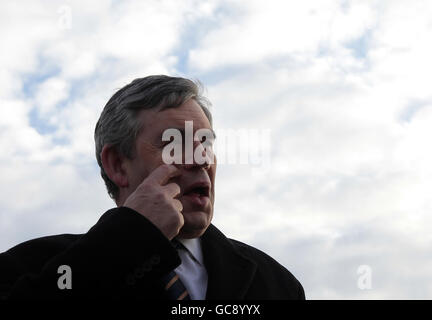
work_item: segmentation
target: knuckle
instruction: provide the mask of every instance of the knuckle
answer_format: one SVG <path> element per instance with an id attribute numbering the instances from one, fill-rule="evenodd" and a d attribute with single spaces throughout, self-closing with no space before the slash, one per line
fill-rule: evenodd
<path id="1" fill-rule="evenodd" d="M 180 210 L 184 209 L 183 208 L 183 205 L 182 204 L 179 200 L 175 199 L 174 198 L 173 203 L 174 207 Z"/>
<path id="2" fill-rule="evenodd" d="M 167 164 L 163 164 L 162 166 L 161 164 L 160 170 L 163 171 L 161 172 L 165 174 L 169 173 L 171 169 L 171 165 Z"/>
<path id="3" fill-rule="evenodd" d="M 184 218 L 182 214 L 180 213 L 178 214 L 179 218 L 179 223 L 180 227 L 184 225 Z"/>
<path id="4" fill-rule="evenodd" d="M 165 193 L 161 192 L 157 192 L 155 195 L 155 199 L 160 202 L 166 201 L 167 197 Z"/>
<path id="5" fill-rule="evenodd" d="M 173 193 L 179 193 L 180 191 L 180 187 L 177 185 L 179 184 L 173 183 L 170 185 L 170 187 Z"/>
<path id="6" fill-rule="evenodd" d="M 152 190 L 153 186 L 146 178 L 139 186 L 139 189 L 143 192 L 148 192 Z"/>

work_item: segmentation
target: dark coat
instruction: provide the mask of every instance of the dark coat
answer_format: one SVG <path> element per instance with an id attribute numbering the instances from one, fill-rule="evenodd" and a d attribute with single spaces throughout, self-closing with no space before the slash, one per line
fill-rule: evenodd
<path id="1" fill-rule="evenodd" d="M 107 211 L 87 233 L 79 235 L 65 234 L 38 238 L 20 244 L 0 254 L 0 298 L 20 299 L 24 298 L 37 299 L 93 298 L 166 299 L 159 280 L 161 276 L 176 268 L 181 262 L 176 250 L 168 239 L 148 220 L 130 208 L 121 207 Z M 204 261 L 208 274 L 208 282 L 207 299 L 305 299 L 304 291 L 298 280 L 286 269 L 266 254 L 252 247 L 237 241 L 226 238 L 216 227 L 211 224 L 202 237 L 202 246 Z M 57 283 L 63 272 L 57 270 L 62 265 L 69 265 L 72 271 L 72 289 L 60 290 Z"/>

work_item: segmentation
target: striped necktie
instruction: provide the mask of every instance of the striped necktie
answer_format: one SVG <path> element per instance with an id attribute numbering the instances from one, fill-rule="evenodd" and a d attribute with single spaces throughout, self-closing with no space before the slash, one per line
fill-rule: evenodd
<path id="1" fill-rule="evenodd" d="M 162 282 L 165 290 L 170 300 L 191 300 L 187 290 L 177 274 L 173 270 L 166 275 L 162 278 Z M 181 249 L 185 249 L 183 245 L 176 240 L 171 241 L 177 250 Z"/>

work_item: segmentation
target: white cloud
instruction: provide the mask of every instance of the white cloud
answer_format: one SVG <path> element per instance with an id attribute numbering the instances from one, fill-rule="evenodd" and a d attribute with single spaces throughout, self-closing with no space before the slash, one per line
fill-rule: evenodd
<path id="1" fill-rule="evenodd" d="M 66 232 L 85 232 L 112 203 L 106 194 L 94 158 L 93 129 L 103 105 L 116 90 L 133 79 L 152 73 L 185 74 L 203 79 L 212 102 L 216 129 L 272 129 L 272 169 L 264 174 L 253 174 L 253 165 L 220 165 L 217 177 L 215 224 L 230 236 L 258 246 L 279 260 L 302 281 L 308 298 L 428 298 L 432 296 L 429 248 L 432 240 L 429 232 L 432 182 L 430 140 L 432 115 L 431 76 L 428 67 L 432 52 L 430 16 L 431 6 L 428 1 L 341 1 L 266 1 L 145 1 L 95 1 L 90 7 L 83 0 L 61 5 L 51 2 L 28 1 L 24 4 L 2 3 L 0 13 L 0 34 L 7 48 L 1 54 L 0 97 L 2 112 L 0 119 L 0 184 L 0 251 L 33 237 Z M 357 267 L 363 264 L 370 265 L 374 273 L 373 290 L 363 291 L 357 288 Z"/>
<path id="2" fill-rule="evenodd" d="M 210 34 L 190 57 L 189 64 L 207 75 L 221 67 L 233 72 L 226 80 L 217 82 L 208 89 L 216 106 L 224 106 L 215 110 L 215 123 L 220 126 L 272 128 L 274 141 L 271 173 L 260 177 L 252 176 L 250 168 L 241 170 L 219 167 L 219 180 L 239 181 L 235 188 L 223 191 L 223 206 L 218 208 L 217 222 L 236 237 L 248 239 L 257 245 L 272 251 L 271 238 L 282 249 L 274 254 L 294 268 L 304 283 L 310 298 L 423 298 L 431 295 L 430 289 L 417 279 L 431 279 L 426 267 L 415 277 L 408 272 L 419 264 L 430 265 L 431 260 L 425 253 L 432 240 L 424 226 L 429 225 L 431 176 L 430 161 L 432 153 L 427 146 L 430 139 L 429 119 L 431 96 L 427 87 L 431 80 L 427 67 L 432 46 L 426 39 L 432 32 L 428 16 L 430 5 L 426 2 L 406 11 L 402 1 L 393 6 L 393 2 L 353 5 L 349 2 L 346 8 L 331 7 L 320 11 L 329 23 L 318 26 L 320 20 L 309 23 L 305 10 L 291 9 L 303 18 L 296 25 L 305 39 L 294 42 L 295 49 L 283 43 L 278 46 L 269 39 L 262 41 L 262 33 L 277 32 L 279 41 L 291 22 L 280 22 L 285 28 L 276 28 L 279 14 L 268 14 L 268 25 L 264 26 L 258 17 L 272 11 L 265 6 L 262 11 L 249 7 L 249 15 L 239 17 L 240 22 L 234 20 Z M 356 286 L 356 268 L 363 263 L 370 263 L 377 273 L 376 278 L 380 286 L 369 292 L 360 291 Z M 374 233 L 354 240 L 348 251 L 335 240 L 369 227 Z M 347 46 L 366 35 L 364 57 Z M 402 274 L 421 286 L 422 290 L 408 289 L 409 285 L 398 280 Z M 282 241 L 279 236 L 284 230 L 295 235 Z M 393 41 L 402 27 L 405 33 L 397 41 Z M 380 262 L 374 248 L 387 260 Z M 405 240 L 403 245 L 394 245 L 401 236 Z M 245 64 L 240 73 L 232 66 Z M 292 248 L 291 244 L 298 241 L 302 248 Z M 347 263 L 351 269 L 350 281 L 346 272 Z M 308 32 L 314 25 L 316 34 L 310 36 Z M 247 189 L 240 187 L 247 180 Z M 320 242 L 308 242 L 317 237 Z"/>
<path id="3" fill-rule="evenodd" d="M 345 10 L 341 10 L 340 3 L 333 1 L 304 1 L 293 3 L 285 1 L 249 1 L 247 6 L 242 6 L 237 2 L 239 14 L 233 19 L 226 22 L 219 28 L 206 35 L 201 47 L 191 50 L 189 62 L 191 66 L 201 70 L 216 68 L 225 65 L 258 63 L 265 59 L 286 55 L 303 56 L 315 55 L 319 49 L 332 50 L 339 50 L 342 43 L 359 37 L 374 24 L 375 13 L 372 8 L 364 3 L 354 3 Z"/>
<path id="4" fill-rule="evenodd" d="M 6 3 L 2 4 L 1 34 L 9 50 L 4 50 L 0 62 L 5 71 L 2 75 L 0 88 L 3 108 L 0 125 L 2 154 L 0 160 L 1 181 L 4 188 L 1 196 L 2 250 L 20 241 L 49 233 L 70 232 L 85 232 L 97 219 L 102 212 L 114 205 L 107 195 L 94 158 L 93 130 L 97 119 L 108 98 L 119 88 L 136 77 L 152 73 L 168 73 L 174 62 L 171 52 L 179 40 L 179 26 L 185 11 L 192 10 L 192 3 L 169 1 L 140 2 L 132 1 L 113 3 L 109 1 L 99 1 L 89 6 L 83 1 L 76 1 L 66 4 L 28 1 L 19 5 Z"/>
<path id="5" fill-rule="evenodd" d="M 68 82 L 64 80 L 59 78 L 54 77 L 48 79 L 40 84 L 37 88 L 37 92 L 35 98 L 35 103 L 37 106 L 38 110 L 43 116 L 50 113 L 54 111 L 57 104 L 69 96 L 68 92 L 69 88 Z"/>

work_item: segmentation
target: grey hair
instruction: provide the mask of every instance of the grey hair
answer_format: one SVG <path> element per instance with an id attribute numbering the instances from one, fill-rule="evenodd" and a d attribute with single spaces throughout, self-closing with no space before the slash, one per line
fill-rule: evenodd
<path id="1" fill-rule="evenodd" d="M 212 126 L 212 116 L 209 109 L 211 105 L 208 99 L 202 95 L 203 87 L 200 82 L 178 77 L 172 77 L 164 75 L 155 75 L 136 79 L 119 90 L 111 97 L 105 106 L 96 125 L 94 134 L 96 154 L 97 161 L 101 171 L 101 175 L 105 183 L 109 196 L 115 200 L 118 196 L 119 190 L 118 186 L 108 177 L 103 167 L 101 159 L 101 153 L 104 146 L 107 145 L 113 146 L 121 154 L 132 160 L 135 155 L 135 142 L 138 135 L 142 128 L 138 118 L 138 114 L 141 110 L 154 108 L 158 107 L 162 109 L 178 107 L 189 99 L 193 99 L 200 105 Z"/>

